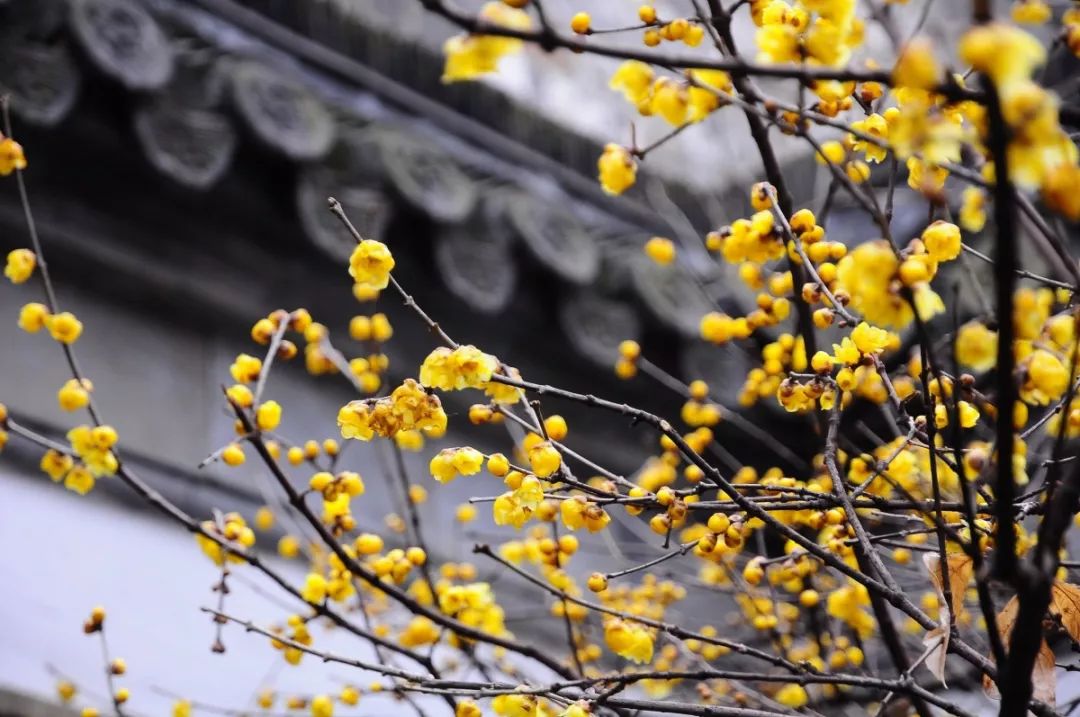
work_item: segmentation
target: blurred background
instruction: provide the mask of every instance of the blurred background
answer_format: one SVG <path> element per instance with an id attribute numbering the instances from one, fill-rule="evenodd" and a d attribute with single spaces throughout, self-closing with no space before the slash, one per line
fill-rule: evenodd
<path id="1" fill-rule="evenodd" d="M 364 235 L 390 244 L 399 264 L 394 273 L 451 335 L 501 357 L 534 381 L 610 396 L 674 416 L 682 400 L 645 377 L 621 383 L 611 371 L 620 340 L 640 339 L 648 357 L 684 381 L 702 377 L 732 411 L 756 347 L 708 347 L 696 337 L 700 316 L 714 308 L 744 314 L 753 299 L 728 267 L 718 266 L 702 248 L 702 234 L 748 213 L 747 185 L 764 177 L 741 115 L 730 109 L 650 154 L 635 188 L 619 199 L 605 196 L 595 179 L 596 161 L 605 142 L 629 143 L 632 121 L 642 145 L 668 131 L 661 120 L 642 118 L 606 85 L 617 61 L 528 47 L 483 82 L 443 85 L 441 44 L 457 31 L 413 0 L 0 0 L 0 90 L 11 96 L 15 136 L 27 150 L 29 193 L 64 308 L 76 312 L 87 328 L 77 347 L 102 414 L 119 429 L 123 454 L 151 483 L 194 515 L 209 518 L 212 508 L 238 509 L 249 518 L 267 499 L 269 484 L 257 468 L 195 467 L 233 433 L 220 390 L 235 354 L 257 348 L 247 337 L 252 322 L 274 309 L 307 307 L 348 356 L 365 352 L 347 337 L 348 318 L 364 309 L 352 297 L 345 267 L 353 242 L 326 209 L 327 196 L 337 196 Z M 98 644 L 81 636 L 80 624 L 93 604 L 107 605 L 113 653 L 127 657 L 136 714 L 165 715 L 171 691 L 219 705 L 246 709 L 263 683 L 308 694 L 341 686 L 347 676 L 314 664 L 288 670 L 262 639 L 226 629 L 226 655 L 212 655 L 213 626 L 197 608 L 217 600 L 209 589 L 220 575 L 187 535 L 160 520 L 106 479 L 86 498 L 60 489 L 36 469 L 39 453 L 14 440 L 0 461 L 0 579 L 5 627 L 0 635 L 0 715 L 48 715 L 57 672 L 103 694 Z M 61 353 L 47 338 L 15 332 L 20 305 L 40 299 L 38 286 L 1 283 L 0 400 L 41 433 L 60 437 L 72 424 L 53 398 L 67 376 Z M 286 406 L 282 433 L 295 442 L 335 436 L 337 408 L 355 396 L 339 376 L 311 378 L 299 360 L 275 370 L 266 395 Z M 651 435 L 615 418 L 549 404 L 571 423 L 568 444 L 616 471 L 632 474 L 655 446 Z M 463 480 L 441 488 L 420 509 L 438 559 L 468 560 L 472 543 L 495 535 L 488 510 L 466 530 L 454 523 L 451 507 L 482 490 Z M 350 445 L 347 466 L 360 471 L 369 486 L 358 516 L 374 524 L 401 507 L 385 445 Z M 435 342 L 398 302 L 387 296 L 377 306 L 394 323 L 389 381 L 410 377 Z M 821 201 L 829 175 L 799 145 L 773 133 L 798 202 Z M 587 9 L 596 28 L 634 25 L 636 3 L 625 0 L 545 0 L 549 16 L 564 29 L 572 12 Z M 299 608 L 237 578 L 229 611 L 265 625 Z M 466 398 L 447 396 L 452 431 L 437 447 L 471 444 L 485 450 L 506 450 L 505 435 L 468 425 Z M 29 244 L 14 182 L 0 182 L 0 252 Z M 769 403 L 741 412 L 796 450 L 813 438 Z M 948 3 L 912 0 L 918 11 L 893 19 L 901 39 L 918 23 L 939 38 Z M 834 239 L 864 238 L 872 227 L 838 198 L 828 229 Z M 644 259 L 640 247 L 652 235 L 670 236 L 680 247 L 680 262 L 664 268 Z M 754 462 L 762 449 L 724 422 L 716 430 L 735 462 Z M 896 208 L 897 234 L 909 237 L 926 217 L 926 204 L 906 193 Z M 649 554 L 638 523 L 623 519 L 614 532 L 631 558 Z M 888 63 L 894 38 L 874 30 L 865 55 Z M 548 607 L 528 600 L 507 620 L 515 631 Z M 426 472 L 429 450 L 408 460 L 415 481 L 436 488 Z M 691 2 L 656 2 L 662 17 L 691 13 Z M 736 35 L 753 56 L 753 31 L 744 12 Z M 636 33 L 603 41 L 639 43 Z M 303 569 L 294 563 L 279 568 L 296 577 Z M 280 531 L 265 537 L 269 554 Z"/>

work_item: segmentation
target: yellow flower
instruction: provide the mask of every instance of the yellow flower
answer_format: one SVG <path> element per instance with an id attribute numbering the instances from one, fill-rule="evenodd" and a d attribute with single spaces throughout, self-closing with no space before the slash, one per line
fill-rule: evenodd
<path id="1" fill-rule="evenodd" d="M 1016 0 L 1013 4 L 1010 12 L 1011 18 L 1014 22 L 1024 24 L 1042 24 L 1049 20 L 1052 16 L 1052 11 L 1048 4 L 1042 0 Z"/>
<path id="2" fill-rule="evenodd" d="M 424 434 L 417 430 L 410 429 L 400 430 L 394 435 L 394 440 L 398 447 L 405 451 L 418 452 L 422 450 L 425 443 Z"/>
<path id="3" fill-rule="evenodd" d="M 358 690 L 354 687 L 346 685 L 341 691 L 339 695 L 339 700 L 344 704 L 354 706 L 359 703 L 360 695 Z"/>
<path id="4" fill-rule="evenodd" d="M 960 253 L 962 249 L 960 230 L 956 225 L 945 221 L 937 220 L 928 226 L 923 232 L 921 237 L 928 253 L 936 261 L 948 261 L 956 258 Z"/>
<path id="5" fill-rule="evenodd" d="M 390 273 L 395 265 L 395 261 L 390 251 L 386 245 L 376 240 L 364 239 L 357 244 L 350 257 L 349 273 L 353 277 L 355 284 L 374 290 L 380 290 L 386 288 L 390 279 Z"/>
<path id="6" fill-rule="evenodd" d="M 529 508 L 521 504 L 514 492 L 510 491 L 498 496 L 493 504 L 493 520 L 498 525 L 511 525 L 518 530 L 530 519 L 533 511 Z"/>
<path id="7" fill-rule="evenodd" d="M 934 164 L 926 162 L 915 157 L 909 157 L 906 163 L 909 173 L 907 182 L 909 187 L 926 195 L 933 196 L 940 194 L 943 190 L 948 176 L 948 170 Z"/>
<path id="8" fill-rule="evenodd" d="M 440 632 L 438 626 L 431 620 L 424 616 L 414 616 L 399 636 L 399 642 L 402 646 L 410 648 L 437 643 Z"/>
<path id="9" fill-rule="evenodd" d="M 327 583 L 325 578 L 321 575 L 317 573 L 309 573 L 306 577 L 301 592 L 302 598 L 308 602 L 318 604 L 325 600 L 327 592 Z"/>
<path id="10" fill-rule="evenodd" d="M 635 184 L 636 178 L 637 164 L 627 149 L 617 144 L 610 143 L 605 146 L 604 150 L 598 161 L 599 180 L 604 192 L 613 195 L 621 194 Z"/>
<path id="11" fill-rule="evenodd" d="M 278 554 L 282 557 L 288 559 L 294 558 L 299 554 L 300 548 L 299 541 L 294 536 L 286 535 L 280 538 L 277 546 Z"/>
<path id="12" fill-rule="evenodd" d="M 118 438 L 115 430 L 109 426 L 96 427 L 92 429 L 88 426 L 82 425 L 71 429 L 67 436 L 75 454 L 79 457 L 94 476 L 111 475 L 115 473 L 119 466 L 117 459 L 111 450 Z"/>
<path id="13" fill-rule="evenodd" d="M 686 87 L 670 78 L 662 77 L 656 80 L 652 89 L 650 108 L 651 113 L 659 115 L 675 127 L 680 126 L 686 122 L 689 103 L 689 99 Z"/>
<path id="14" fill-rule="evenodd" d="M 502 694 L 493 699 L 491 705 L 494 712 L 501 717 L 539 717 L 537 699 L 534 695 L 522 694 Z"/>
<path id="15" fill-rule="evenodd" d="M 721 92 L 730 93 L 733 91 L 733 84 L 729 74 L 721 70 L 711 70 L 695 69 L 689 71 L 692 78 L 697 82 L 708 86 Z"/>
<path id="16" fill-rule="evenodd" d="M 851 338 L 855 345 L 862 354 L 867 355 L 879 353 L 887 347 L 890 341 L 889 333 L 883 329 L 871 326 L 865 322 L 860 322 L 852 332 Z"/>
<path id="17" fill-rule="evenodd" d="M 66 680 L 62 680 L 58 682 L 56 687 L 58 696 L 63 703 L 67 704 L 73 699 L 76 694 L 77 690 L 74 684 Z"/>
<path id="18" fill-rule="evenodd" d="M 20 284 L 26 282 L 31 276 L 36 265 L 36 255 L 31 251 L 27 249 L 15 249 L 8 254 L 4 274 L 8 278 L 15 284 Z"/>
<path id="19" fill-rule="evenodd" d="M 610 649 L 620 656 L 633 662 L 641 664 L 649 663 L 652 659 L 654 646 L 652 635 L 648 630 L 636 624 L 628 623 L 618 619 L 611 619 L 605 625 L 604 634 L 605 642 Z"/>
<path id="20" fill-rule="evenodd" d="M 230 373 L 234 380 L 240 383 L 249 383 L 257 380 L 262 370 L 262 362 L 259 358 L 246 354 L 239 354 L 230 366 Z"/>
<path id="21" fill-rule="evenodd" d="M 484 460 L 484 455 L 472 447 L 463 447 L 461 448 L 448 448 L 441 451 L 433 457 L 429 464 L 429 468 L 434 478 L 441 483 L 445 483 L 454 479 L 459 475 L 473 475 L 479 472 L 483 466 Z"/>
<path id="22" fill-rule="evenodd" d="M 941 70 L 934 56 L 932 44 L 926 38 L 919 38 L 909 43 L 903 48 L 892 73 L 893 83 L 896 87 L 902 87 L 920 89 L 930 89 L 936 84 L 942 75 Z"/>
<path id="23" fill-rule="evenodd" d="M 734 328 L 734 320 L 725 314 L 713 311 L 708 313 L 702 317 L 699 328 L 700 335 L 703 339 L 719 345 L 725 343 L 733 338 Z"/>
<path id="24" fill-rule="evenodd" d="M 688 120 L 691 122 L 700 122 L 712 112 L 720 107 L 721 103 L 719 97 L 712 91 L 698 87 L 692 87 L 687 88 L 688 110 Z"/>
<path id="25" fill-rule="evenodd" d="M 465 699 L 458 701 L 454 717 L 483 717 L 480 707 L 475 702 Z"/>
<path id="26" fill-rule="evenodd" d="M 852 307 L 864 316 L 868 322 L 887 327 L 902 328 L 909 324 L 913 317 L 912 309 L 894 287 L 900 263 L 888 242 L 884 240 L 875 240 L 862 243 L 837 263 L 837 288 L 847 292 L 852 299 Z M 940 297 L 924 283 L 914 287 L 915 301 L 921 317 L 926 320 L 945 309 Z"/>
<path id="27" fill-rule="evenodd" d="M 960 38 L 958 53 L 962 61 L 969 65 L 976 71 L 984 73 L 990 77 L 1002 92 L 1007 92 L 1010 84 L 1029 78 L 1034 69 L 1045 61 L 1045 48 L 1035 37 L 1016 27 L 1000 23 L 975 25 Z"/>
<path id="28" fill-rule="evenodd" d="M 350 521 L 351 517 L 350 494 L 343 492 L 338 494 L 332 499 L 324 499 L 323 504 L 323 522 L 330 524 Z"/>
<path id="29" fill-rule="evenodd" d="M 1066 162 L 1060 164 L 1046 172 L 1041 188 L 1042 197 L 1047 206 L 1074 222 L 1080 220 L 1080 168 L 1074 164 Z M 985 223 L 985 212 L 982 216 Z"/>
<path id="30" fill-rule="evenodd" d="M 484 388 L 498 368 L 498 361 L 494 356 L 484 353 L 472 345 L 462 345 L 452 350 L 445 347 L 438 348 L 431 352 L 422 364 L 419 375 L 420 381 L 424 386 L 446 390 L 459 390 L 467 388 Z"/>
<path id="31" fill-rule="evenodd" d="M 564 524 L 572 531 L 584 527 L 591 532 L 596 532 L 604 528 L 610 521 L 610 516 L 598 504 L 590 502 L 582 496 L 577 496 L 573 498 L 564 499 L 560 505 L 560 514 Z"/>
<path id="32" fill-rule="evenodd" d="M 334 708 L 332 699 L 327 695 L 321 694 L 312 698 L 310 707 L 312 717 L 333 717 Z"/>
<path id="33" fill-rule="evenodd" d="M 1026 379 L 1020 390 L 1020 396 L 1025 402 L 1046 405 L 1051 401 L 1060 398 L 1064 393 L 1068 386 L 1069 379 L 1068 370 L 1057 356 L 1043 349 L 1037 349 L 1020 365 L 1025 369 Z"/>
<path id="34" fill-rule="evenodd" d="M 246 461 L 246 456 L 241 446 L 234 442 L 226 446 L 221 453 L 221 459 L 226 465 L 234 467 L 241 465 Z"/>
<path id="35" fill-rule="evenodd" d="M 783 23 L 773 23 L 759 29 L 756 35 L 756 41 L 759 51 L 759 57 L 761 61 L 777 63 L 794 62 L 800 60 L 800 44 L 797 30 L 789 24 Z"/>
<path id="36" fill-rule="evenodd" d="M 539 480 L 534 476 L 525 476 L 522 480 L 520 485 L 513 493 L 516 504 L 533 512 L 537 509 L 544 498 L 543 488 Z"/>
<path id="37" fill-rule="evenodd" d="M 532 471 L 541 478 L 547 478 L 559 470 L 561 463 L 561 455 L 555 447 L 548 441 L 542 441 L 528 448 L 528 456 Z"/>
<path id="38" fill-rule="evenodd" d="M 94 488 L 95 482 L 95 478 L 88 468 L 80 464 L 75 466 L 68 471 L 64 479 L 64 485 L 67 489 L 77 493 L 80 495 L 84 495 Z"/>
<path id="39" fill-rule="evenodd" d="M 242 408 L 248 408 L 252 405 L 254 398 L 252 391 L 246 386 L 242 384 L 235 384 L 226 390 L 226 396 L 231 402 Z"/>
<path id="40" fill-rule="evenodd" d="M 27 163 L 22 146 L 10 138 L 4 138 L 0 140 L 0 176 L 7 176 L 16 170 L 21 170 L 27 168 Z"/>
<path id="41" fill-rule="evenodd" d="M 981 323 L 974 322 L 963 325 L 958 332 L 956 342 L 956 357 L 960 364 L 975 371 L 987 371 L 995 365 L 998 339 L 997 332 L 991 330 Z"/>
<path id="42" fill-rule="evenodd" d="M 960 423 L 963 428 L 973 428 L 979 420 L 980 414 L 977 408 L 967 401 L 959 401 L 958 404 Z"/>
<path id="43" fill-rule="evenodd" d="M 850 123 L 852 129 L 866 135 L 882 140 L 882 144 L 876 144 L 866 140 L 857 140 L 853 142 L 852 148 L 856 151 L 864 151 L 867 161 L 877 163 L 883 161 L 888 155 L 889 125 L 883 116 L 877 113 L 873 113 L 864 119 Z"/>
<path id="44" fill-rule="evenodd" d="M 93 388 L 92 383 L 87 379 L 83 379 L 81 382 L 76 379 L 68 379 L 58 392 L 57 396 L 59 405 L 61 409 L 70 412 L 86 406 L 89 402 L 89 393 Z"/>
<path id="45" fill-rule="evenodd" d="M 523 391 L 518 387 L 502 383 L 494 382 L 489 382 L 484 388 L 485 394 L 490 397 L 494 403 L 505 406 L 509 405 L 513 405 L 519 402 L 523 395 Z M 503 369 L 505 377 L 521 381 L 521 375 L 519 371 L 515 368 L 503 365 Z"/>
<path id="46" fill-rule="evenodd" d="M 522 45 L 522 40 L 492 35 L 474 34 L 464 34 L 449 38 L 444 45 L 445 63 L 442 79 L 444 83 L 473 79 L 481 75 L 496 71 L 499 60 L 503 57 L 517 51 Z M 512 8 L 500 2 L 487 2 L 478 15 L 486 22 L 511 29 L 524 31 L 530 29 L 531 23 L 529 15 L 521 10 Z"/>
<path id="47" fill-rule="evenodd" d="M 265 431 L 271 431 L 278 427 L 281 419 L 282 408 L 278 402 L 272 400 L 261 403 L 256 412 L 256 422 L 259 429 Z"/>
<path id="48" fill-rule="evenodd" d="M 45 316 L 44 323 L 50 334 L 56 341 L 66 344 L 73 344 L 81 335 L 83 328 L 82 324 L 71 312 L 62 312 L 52 316 Z"/>
<path id="49" fill-rule="evenodd" d="M 261 506 L 256 512 L 254 520 L 256 527 L 264 532 L 269 530 L 274 526 L 275 518 L 273 511 L 267 506 Z"/>
<path id="50" fill-rule="evenodd" d="M 960 423 L 963 428 L 972 428 L 977 424 L 980 414 L 977 408 L 968 402 L 962 400 L 958 402 L 958 410 L 960 419 Z M 950 418 L 950 410 L 944 403 L 938 403 L 934 408 L 935 425 L 940 429 L 944 428 L 949 424 Z"/>
<path id="51" fill-rule="evenodd" d="M 354 400 L 340 409 L 337 418 L 342 437 L 369 441 L 376 435 L 384 437 L 396 437 L 400 432 L 418 430 L 430 436 L 442 435 L 446 429 L 447 417 L 437 396 L 427 393 L 420 384 L 412 379 L 407 379 L 388 396 L 377 399 Z"/>
<path id="52" fill-rule="evenodd" d="M 774 696 L 775 701 L 787 707 L 795 709 L 801 708 L 807 704 L 809 700 L 808 695 L 804 687 L 798 684 L 793 683 L 789 683 L 784 685 L 778 690 Z"/>
<path id="53" fill-rule="evenodd" d="M 68 455 L 49 448 L 43 455 L 39 465 L 41 470 L 49 476 L 55 482 L 60 482 L 68 472 L 74 465 L 74 461 L 72 457 Z"/>
<path id="54" fill-rule="evenodd" d="M 18 326 L 23 330 L 29 333 L 36 333 L 45 327 L 46 321 L 50 316 L 48 308 L 43 304 L 34 302 L 26 304 L 21 308 L 18 320 Z"/>
<path id="55" fill-rule="evenodd" d="M 646 242 L 644 249 L 647 256 L 658 264 L 665 265 L 672 263 L 676 255 L 676 249 L 674 244 L 670 239 L 654 236 Z"/>
<path id="56" fill-rule="evenodd" d="M 648 96 L 652 87 L 653 75 L 653 70 L 648 64 L 634 60 L 629 60 L 622 63 L 613 75 L 609 83 L 611 89 L 622 92 L 627 101 L 637 105 L 641 104 Z"/>
<path id="57" fill-rule="evenodd" d="M 583 701 L 571 703 L 558 717 L 590 717 L 592 713 L 587 702 Z"/>
<path id="58" fill-rule="evenodd" d="M 964 189 L 962 195 L 962 205 L 959 213 L 960 223 L 967 231 L 975 233 L 980 231 L 984 228 L 986 220 L 986 213 L 985 209 L 987 200 L 985 192 L 980 187 L 970 186 Z M 1080 192 L 1070 191 L 1071 196 L 1080 197 Z M 1080 185 L 1080 180 L 1072 187 L 1074 191 L 1076 185 Z M 1077 213 L 1080 215 L 1080 208 Z M 1052 201 L 1047 202 L 1052 205 Z"/>

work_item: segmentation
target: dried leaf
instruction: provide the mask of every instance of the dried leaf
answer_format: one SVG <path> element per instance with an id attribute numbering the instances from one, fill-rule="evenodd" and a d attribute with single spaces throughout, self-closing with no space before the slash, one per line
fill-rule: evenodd
<path id="1" fill-rule="evenodd" d="M 950 614 L 946 602 L 940 556 L 932 553 L 923 553 L 923 560 L 939 600 L 939 625 L 927 631 L 922 641 L 927 650 L 926 658 L 924 663 L 928 670 L 945 685 L 945 668 L 951 631 L 950 626 Z M 952 611 L 959 620 L 964 613 L 964 594 L 973 574 L 973 562 L 969 555 L 962 553 L 947 554 L 946 560 L 951 596 Z"/>
<path id="2" fill-rule="evenodd" d="M 1054 652 L 1044 640 L 1038 653 L 1032 675 L 1033 687 L 1033 697 L 1049 705 L 1054 705 L 1056 701 L 1056 664 Z"/>
<path id="3" fill-rule="evenodd" d="M 998 614 L 996 618 L 997 628 L 1003 643 L 1007 649 L 1013 627 L 1017 618 L 1019 606 L 1018 596 L 1013 596 Z M 985 694 L 992 699 L 1000 699 L 1000 694 L 995 683 L 985 674 L 982 681 Z"/>
<path id="4" fill-rule="evenodd" d="M 972 580 L 974 567 L 972 558 L 965 553 L 948 553 L 946 559 L 952 602 L 952 610 L 958 621 L 966 611 L 963 604 L 965 591 Z M 937 593 L 943 614 L 940 618 L 944 624 L 948 621 L 948 614 L 944 612 L 945 606 L 944 583 L 941 568 L 940 556 L 932 553 L 924 553 L 923 559 L 931 581 Z"/>
<path id="5" fill-rule="evenodd" d="M 1051 614 L 1060 616 L 1062 626 L 1074 641 L 1080 641 L 1080 587 L 1068 583 L 1055 582 L 1051 591 L 1051 604 L 1049 610 Z"/>
<path id="6" fill-rule="evenodd" d="M 940 625 L 926 632 L 922 641 L 927 650 L 924 666 L 946 687 L 945 678 L 945 667 L 951 630 L 946 626 Z"/>
<path id="7" fill-rule="evenodd" d="M 1056 701 L 1056 664 L 1054 652 L 1043 639 L 1032 672 L 1033 697 L 1052 706 Z M 1072 626 L 1080 625 L 1080 590 L 1075 586 L 1062 583 L 1054 586 L 1052 590 L 1052 602 L 1051 609 L 1061 612 L 1064 625 L 1065 613 L 1057 604 L 1059 594 L 1069 612 Z M 999 613 L 996 620 L 999 633 L 1007 649 L 1012 631 L 1017 618 L 1019 607 L 1018 597 L 1013 596 Z M 1000 694 L 995 683 L 989 677 L 984 675 L 983 680 L 984 693 L 992 699 L 1000 699 Z M 1069 588 L 1059 591 L 1059 587 Z"/>

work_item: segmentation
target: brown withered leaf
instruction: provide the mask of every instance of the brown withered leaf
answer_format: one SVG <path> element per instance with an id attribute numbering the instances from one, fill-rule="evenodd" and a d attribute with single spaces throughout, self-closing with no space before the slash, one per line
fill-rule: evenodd
<path id="1" fill-rule="evenodd" d="M 939 600 L 939 625 L 927 631 L 922 640 L 926 650 L 925 664 L 928 670 L 944 684 L 945 669 L 950 637 L 950 614 L 944 593 L 944 578 L 939 554 L 923 553 L 923 560 Z M 964 594 L 973 574 L 973 561 L 969 555 L 962 553 L 947 554 L 946 560 L 951 596 L 951 609 L 959 620 L 964 613 Z"/>
<path id="2" fill-rule="evenodd" d="M 1052 706 L 1056 701 L 1056 659 L 1053 651 L 1044 639 L 1040 646 L 1032 673 L 1033 697 Z M 1072 630 L 1080 627 L 1080 588 L 1066 583 L 1058 583 L 1053 586 L 1050 611 L 1062 615 L 1062 623 L 1065 624 L 1067 610 L 1071 627 L 1065 627 L 1073 634 Z M 1006 604 L 996 617 L 998 631 L 1007 650 L 1019 608 L 1018 596 L 1014 596 Z M 1000 694 L 995 684 L 989 677 L 984 675 L 983 680 L 984 691 L 991 699 L 1000 699 Z"/>
<path id="3" fill-rule="evenodd" d="M 1051 591 L 1051 604 L 1049 610 L 1051 615 L 1060 616 L 1062 626 L 1074 641 L 1080 641 L 1080 586 L 1062 582 L 1055 582 Z"/>
<path id="4" fill-rule="evenodd" d="M 1033 697 L 1038 700 L 1053 706 L 1056 702 L 1056 661 L 1054 652 L 1044 640 L 1040 647 L 1032 673 Z M 1000 699 L 1000 694 L 995 683 L 988 677 L 983 675 L 983 685 L 985 694 L 992 699 Z"/>
<path id="5" fill-rule="evenodd" d="M 951 596 L 952 610 L 958 620 L 964 615 L 965 609 L 963 603 L 966 590 L 973 576 L 974 567 L 972 558 L 965 553 L 949 553 L 946 558 Z M 938 596 L 941 611 L 940 618 L 944 623 L 948 623 L 948 614 L 945 610 L 944 582 L 942 573 L 940 555 L 931 553 L 923 553 L 923 559 L 931 581 Z"/>

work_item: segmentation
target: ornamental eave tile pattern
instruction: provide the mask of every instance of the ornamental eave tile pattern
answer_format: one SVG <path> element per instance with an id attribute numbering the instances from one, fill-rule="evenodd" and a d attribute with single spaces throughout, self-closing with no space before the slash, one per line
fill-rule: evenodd
<path id="1" fill-rule="evenodd" d="M 586 302 L 599 326 L 610 320 L 632 338 L 655 324 L 689 341 L 694 329 L 666 299 L 689 293 L 694 306 L 738 302 L 736 293 L 708 297 L 683 265 L 656 272 L 651 281 L 668 282 L 679 291 L 640 289 L 640 244 L 652 233 L 674 233 L 661 216 L 641 210 L 639 201 L 604 198 L 594 180 L 566 163 L 599 148 L 536 117 L 529 128 L 551 135 L 546 162 L 528 163 L 542 154 L 488 129 L 499 146 L 479 146 L 471 132 L 479 125 L 450 106 L 427 104 L 409 107 L 410 90 L 338 53 L 375 35 L 351 22 L 330 47 L 297 33 L 301 30 L 329 41 L 328 22 L 314 23 L 312 13 L 290 18 L 284 10 L 294 3 L 232 2 L 228 0 L 13 0 L 2 7 L 7 37 L 0 55 L 0 87 L 10 94 L 17 120 L 42 127 L 67 127 L 88 83 L 123 95 L 140 151 L 152 167 L 170 182 L 199 192 L 214 189 L 237 162 L 269 154 L 295 167 L 295 214 L 314 248 L 337 260 L 348 254 L 351 240 L 324 209 L 327 195 L 338 196 L 365 233 L 378 237 L 392 214 L 401 206 L 428 216 L 435 228 L 438 244 L 435 258 L 450 293 L 482 314 L 497 315 L 512 300 L 523 260 L 572 289 L 576 303 Z M 614 357 L 611 332 L 569 331 L 582 357 L 599 364 L 602 356 Z M 685 255 L 713 288 L 728 285 L 719 269 L 691 245 Z M 471 91 L 495 111 L 509 107 L 490 87 L 454 88 L 454 98 Z M 643 189 L 686 201 L 689 193 L 645 176 Z M 707 224 L 700 209 L 692 211 L 669 199 L 688 224 Z M 264 30 L 270 41 L 231 21 L 240 19 Z M 415 62 L 439 62 L 417 45 Z M 731 195 L 732 216 L 746 203 L 741 196 Z M 373 87 L 347 82 L 350 76 L 366 78 Z M 493 276 L 496 265 L 509 266 L 508 276 Z M 520 126 L 528 110 L 513 110 Z"/>

